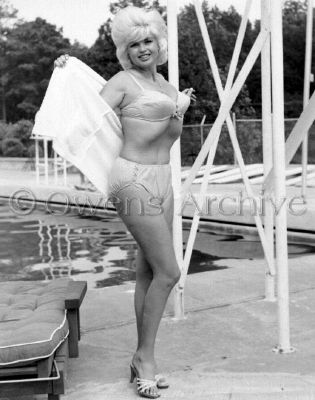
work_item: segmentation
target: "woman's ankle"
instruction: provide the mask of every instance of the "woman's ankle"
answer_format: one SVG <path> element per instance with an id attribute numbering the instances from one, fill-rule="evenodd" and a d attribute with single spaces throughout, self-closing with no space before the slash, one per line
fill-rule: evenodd
<path id="1" fill-rule="evenodd" d="M 137 362 L 144 363 L 155 364 L 154 354 L 151 352 L 146 352 L 139 348 L 135 353 L 133 357 L 133 360 L 136 360 Z"/>

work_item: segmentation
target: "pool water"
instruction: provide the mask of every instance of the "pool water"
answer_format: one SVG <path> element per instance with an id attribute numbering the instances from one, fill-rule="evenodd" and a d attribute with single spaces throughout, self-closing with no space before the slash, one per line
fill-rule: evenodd
<path id="1" fill-rule="evenodd" d="M 48 211 L 38 204 L 33 212 L 24 216 L 14 212 L 5 200 L 0 200 L 0 281 L 21 280 L 50 280 L 67 276 L 88 281 L 89 288 L 101 288 L 135 281 L 135 262 L 137 246 L 132 236 L 118 217 L 113 213 L 109 213 L 101 217 L 85 213 L 72 212 L 65 215 L 57 215 L 52 209 Z M 189 274 L 226 268 L 226 266 L 217 266 L 215 261 L 230 258 L 264 258 L 260 242 L 254 238 L 247 239 L 241 236 L 220 234 L 214 233 L 205 228 L 199 228 L 189 269 Z M 299 255 L 315 251 L 315 247 L 310 245 L 297 245 L 291 244 L 289 248 L 290 256 Z M 189 224 L 185 222 L 183 235 L 184 241 L 184 249 L 189 233 Z"/>

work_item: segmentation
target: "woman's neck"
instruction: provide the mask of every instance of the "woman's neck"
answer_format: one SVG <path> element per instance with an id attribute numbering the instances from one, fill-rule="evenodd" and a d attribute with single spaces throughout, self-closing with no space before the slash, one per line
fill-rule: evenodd
<path id="1" fill-rule="evenodd" d="M 156 66 L 146 69 L 139 68 L 135 66 L 134 66 L 131 68 L 141 74 L 144 79 L 149 80 L 155 82 L 157 79 L 157 73 Z"/>

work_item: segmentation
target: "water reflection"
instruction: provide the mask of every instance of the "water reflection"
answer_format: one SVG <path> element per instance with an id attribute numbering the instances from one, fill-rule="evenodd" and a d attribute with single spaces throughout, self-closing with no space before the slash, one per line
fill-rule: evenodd
<path id="1" fill-rule="evenodd" d="M 76 279 L 83 279 L 88 281 L 89 287 L 102 287 L 134 280 L 134 263 L 136 252 L 136 245 L 133 239 L 122 223 L 115 217 L 107 216 L 103 218 L 96 218 L 92 216 L 68 215 L 63 216 L 47 213 L 39 207 L 31 215 L 19 216 L 13 213 L 6 204 L 1 204 L 0 209 L 0 268 L 0 280 L 50 280 L 65 276 L 71 276 Z"/>
<path id="2" fill-rule="evenodd" d="M 107 215 L 103 217 L 98 217 L 91 215 L 80 215 L 74 212 L 66 215 L 56 215 L 45 211 L 38 206 L 30 215 L 20 216 L 13 213 L 6 203 L 0 203 L 0 281 L 15 280 L 51 280 L 66 276 L 87 281 L 90 289 L 121 284 L 135 280 L 135 262 L 137 246 L 133 238 L 119 218 L 114 215 Z M 200 227 L 196 239 L 189 269 L 189 274 L 211 271 L 228 267 L 222 266 L 218 267 L 215 261 L 229 258 L 252 259 L 262 259 L 263 255 L 261 244 L 258 239 L 236 235 L 229 235 L 212 232 L 207 228 Z M 314 252 L 315 246 L 298 243 L 289 245 L 289 256 L 293 257 Z M 186 245 L 189 233 L 189 224 L 185 223 L 183 235 L 184 249 Z"/>

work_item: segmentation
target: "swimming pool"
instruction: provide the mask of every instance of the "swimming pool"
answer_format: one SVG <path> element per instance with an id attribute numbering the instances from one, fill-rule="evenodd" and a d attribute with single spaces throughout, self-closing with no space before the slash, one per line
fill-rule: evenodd
<path id="1" fill-rule="evenodd" d="M 64 215 L 59 215 L 50 208 L 48 212 L 40 203 L 30 214 L 22 215 L 15 213 L 6 200 L 0 198 L 0 281 L 17 280 L 51 280 L 66 276 L 87 281 L 89 288 L 100 288 L 135 281 L 135 261 L 137 246 L 129 231 L 114 213 L 108 213 L 101 217 L 84 212 L 80 213 L 73 211 Z M 226 258 L 254 258 L 261 259 L 263 254 L 260 242 L 254 238 L 247 238 L 237 235 L 217 234 L 206 228 L 200 228 L 197 236 L 189 270 L 189 274 L 228 268 L 224 266 L 217 266 L 215 262 Z M 299 255 L 315 251 L 315 247 L 310 245 L 290 244 L 289 248 L 290 256 Z M 183 235 L 185 247 L 189 231 L 189 223 L 185 223 Z"/>

